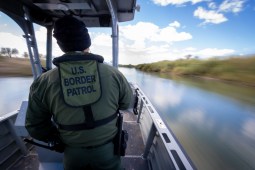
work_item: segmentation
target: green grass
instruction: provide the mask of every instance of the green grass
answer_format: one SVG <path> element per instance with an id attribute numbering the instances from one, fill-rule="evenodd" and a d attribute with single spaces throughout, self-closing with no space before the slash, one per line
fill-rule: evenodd
<path id="1" fill-rule="evenodd" d="M 241 57 L 243 58 L 234 57 L 222 60 L 218 59 L 201 60 L 195 59 L 184 60 L 168 61 L 162 61 L 149 64 L 141 64 L 134 67 L 142 71 L 151 72 L 168 73 L 173 75 L 186 76 L 196 76 L 207 77 L 224 80 L 243 83 L 255 86 L 255 56 Z"/>
<path id="2" fill-rule="evenodd" d="M 149 64 L 141 64 L 134 67 L 137 69 L 148 72 L 165 73 L 173 75 L 184 76 L 196 76 L 213 78 L 228 81 L 242 83 L 250 85 L 255 86 L 255 56 L 241 57 L 243 58 L 234 57 L 227 59 L 222 60 L 218 59 L 200 60 L 196 59 L 169 61 L 162 61 Z M 29 59 L 25 58 L 9 58 L 4 56 L 0 56 L 0 76 L 32 76 L 31 65 Z M 45 60 L 42 60 L 42 65 L 46 66 L 45 65 Z M 126 65 L 126 67 L 133 67 L 132 65 Z"/>
<path id="3" fill-rule="evenodd" d="M 133 68 L 136 66 L 130 64 L 128 65 L 119 64 L 118 66 L 120 67 Z"/>

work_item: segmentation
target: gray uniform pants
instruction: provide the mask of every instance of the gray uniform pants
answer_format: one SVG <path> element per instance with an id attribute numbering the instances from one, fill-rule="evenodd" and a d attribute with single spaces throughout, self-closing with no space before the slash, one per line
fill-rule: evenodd
<path id="1" fill-rule="evenodd" d="M 120 170 L 121 168 L 121 161 L 120 156 L 118 156 L 114 155 L 113 150 L 114 152 L 114 146 L 112 142 L 96 148 L 93 148 L 89 149 L 78 147 L 67 147 L 65 148 L 64 157 L 64 169 L 67 170 L 84 170 L 89 169 L 88 166 L 92 169 L 95 170 Z"/>

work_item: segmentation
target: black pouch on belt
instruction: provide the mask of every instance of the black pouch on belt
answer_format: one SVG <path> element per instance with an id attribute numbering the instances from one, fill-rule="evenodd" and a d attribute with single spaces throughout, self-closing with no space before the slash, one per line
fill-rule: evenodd
<path id="1" fill-rule="evenodd" d="M 121 135 L 121 141 L 120 152 L 120 156 L 125 156 L 125 152 L 127 147 L 128 136 L 128 132 L 126 130 L 122 130 Z"/>
<path id="2" fill-rule="evenodd" d="M 114 154 L 117 155 L 121 156 L 125 156 L 125 151 L 127 147 L 128 136 L 128 132 L 126 130 L 122 130 L 123 120 L 123 116 L 120 112 L 119 115 L 117 122 L 118 132 L 115 137 L 114 140 Z"/>

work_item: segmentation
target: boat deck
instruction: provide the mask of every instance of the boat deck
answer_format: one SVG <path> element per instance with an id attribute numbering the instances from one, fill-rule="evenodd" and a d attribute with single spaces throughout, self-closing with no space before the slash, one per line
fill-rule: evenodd
<path id="1" fill-rule="evenodd" d="M 133 113 L 129 112 L 126 112 L 122 115 L 124 115 L 124 118 L 123 129 L 127 130 L 129 134 L 129 137 L 128 144 L 126 152 L 126 156 L 122 158 L 122 163 L 123 167 L 127 170 L 149 170 L 148 165 L 146 160 L 142 159 L 142 155 L 144 151 L 144 144 L 141 133 L 140 128 L 138 123 L 136 122 L 137 118 Z"/>
<path id="2" fill-rule="evenodd" d="M 142 139 L 141 133 L 139 125 L 136 121 L 137 117 L 131 112 L 125 112 L 127 111 L 123 112 L 124 120 L 123 125 L 123 129 L 127 130 L 129 134 L 128 144 L 125 157 L 122 157 L 122 165 L 125 170 L 149 170 L 148 165 L 146 160 L 142 159 L 142 155 L 144 150 L 144 143 Z M 29 155 L 26 156 L 19 160 L 11 169 L 12 170 L 36 170 L 40 169 L 38 158 L 38 156 L 35 150 L 35 146 L 30 149 Z"/>

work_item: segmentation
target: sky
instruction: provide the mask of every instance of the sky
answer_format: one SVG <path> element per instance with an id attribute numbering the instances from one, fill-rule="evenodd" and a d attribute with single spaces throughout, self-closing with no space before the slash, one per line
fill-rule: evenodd
<path id="1" fill-rule="evenodd" d="M 237 56 L 244 57 L 255 54 L 255 0 L 137 0 L 137 3 L 140 7 L 140 12 L 136 11 L 134 20 L 127 22 L 119 23 L 119 64 L 134 64 L 149 63 L 164 60 L 175 60 L 183 58 L 188 55 L 201 59 L 206 59 L 214 57 L 224 58 L 232 56 Z M 24 34 L 17 24 L 4 14 L 0 12 L 0 47 L 18 48 L 20 55 L 27 51 L 25 40 L 22 36 Z M 111 37 L 111 28 L 89 28 L 92 44 L 90 48 L 91 52 L 103 56 L 106 62 L 111 62 L 112 58 Z M 46 44 L 46 30 L 38 25 L 34 25 L 35 29 L 39 52 L 41 54 L 45 54 Z M 63 54 L 57 45 L 53 37 L 53 56 L 57 57 Z"/>

